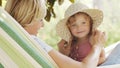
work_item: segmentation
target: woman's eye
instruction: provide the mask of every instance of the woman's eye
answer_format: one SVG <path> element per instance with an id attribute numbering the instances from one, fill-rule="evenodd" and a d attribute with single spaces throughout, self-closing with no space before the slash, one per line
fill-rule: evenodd
<path id="1" fill-rule="evenodd" d="M 43 21 L 43 19 L 40 19 L 40 21 Z"/>

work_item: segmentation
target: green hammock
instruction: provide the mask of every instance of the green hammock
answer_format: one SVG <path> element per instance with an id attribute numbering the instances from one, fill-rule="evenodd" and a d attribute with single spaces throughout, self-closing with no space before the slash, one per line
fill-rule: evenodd
<path id="1" fill-rule="evenodd" d="M 18 23 L 18 22 L 15 21 L 4 9 L 0 7 L 0 67 L 3 68 L 58 68 L 58 67 L 48 54 L 41 48 L 39 44 L 34 41 L 31 37 Z"/>

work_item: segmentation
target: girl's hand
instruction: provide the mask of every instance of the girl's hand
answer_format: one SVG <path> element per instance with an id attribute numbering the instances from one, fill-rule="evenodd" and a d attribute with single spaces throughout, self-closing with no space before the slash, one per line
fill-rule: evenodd
<path id="1" fill-rule="evenodd" d="M 68 56 L 70 52 L 70 47 L 71 47 L 66 41 L 62 39 L 58 44 L 59 52 L 61 52 L 63 54 Z"/>
<path id="2" fill-rule="evenodd" d="M 90 42 L 93 46 L 98 45 L 104 45 L 106 40 L 106 38 L 105 33 L 97 30 L 95 30 L 92 34 L 92 36 L 90 38 Z"/>

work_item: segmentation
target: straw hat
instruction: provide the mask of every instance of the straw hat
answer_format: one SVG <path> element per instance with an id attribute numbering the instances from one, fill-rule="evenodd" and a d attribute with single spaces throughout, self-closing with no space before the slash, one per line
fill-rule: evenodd
<path id="1" fill-rule="evenodd" d="M 84 12 L 88 14 L 90 17 L 91 15 L 91 17 L 93 20 L 93 29 L 97 28 L 101 23 L 103 19 L 103 12 L 101 10 L 95 9 L 90 9 L 85 5 L 81 3 L 75 3 L 71 5 L 70 5 L 66 11 L 65 12 L 64 19 L 60 20 L 57 24 L 56 27 L 56 31 L 59 36 L 66 41 L 69 42 L 70 38 L 71 38 L 71 34 L 66 24 L 70 16 L 71 16 L 79 12 Z"/>

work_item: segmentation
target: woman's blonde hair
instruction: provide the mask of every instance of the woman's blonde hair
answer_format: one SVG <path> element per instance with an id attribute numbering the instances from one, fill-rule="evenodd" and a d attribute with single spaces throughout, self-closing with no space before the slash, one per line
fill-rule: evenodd
<path id="1" fill-rule="evenodd" d="M 9 14 L 10 12 L 10 15 L 14 18 L 16 18 L 14 19 L 20 23 L 20 26 L 21 24 L 24 28 L 26 26 L 24 25 L 31 24 L 32 21 L 35 20 L 39 20 L 45 17 L 46 13 L 45 2 L 45 0 L 7 0 L 6 7 L 5 5 L 5 9 Z"/>

